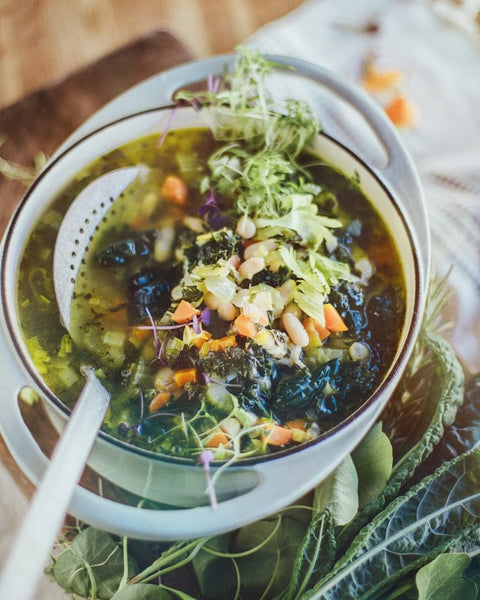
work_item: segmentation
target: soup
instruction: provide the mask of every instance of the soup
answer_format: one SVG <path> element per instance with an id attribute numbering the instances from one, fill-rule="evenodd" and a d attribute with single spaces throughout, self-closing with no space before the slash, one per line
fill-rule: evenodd
<path id="1" fill-rule="evenodd" d="M 314 440 L 350 415 L 370 397 L 391 365 L 399 342 L 405 315 L 405 293 L 401 263 L 387 225 L 362 192 L 359 177 L 346 178 L 310 150 L 320 126 L 311 108 L 302 100 L 278 101 L 269 94 L 264 78 L 275 66 L 251 50 L 242 51 L 230 76 L 210 79 L 208 89 L 199 95 L 184 91 L 178 96 L 204 113 L 209 126 L 168 130 L 131 141 L 88 164 L 52 203 L 27 240 L 19 276 L 19 312 L 27 347 L 46 384 L 70 407 L 74 403 L 83 383 L 81 365 L 92 365 L 111 394 L 111 405 L 103 427 L 106 432 L 135 446 L 168 455 L 195 458 L 207 450 L 218 460 L 264 455 Z M 143 164 L 142 172 L 114 203 L 93 234 L 76 279 L 68 333 L 61 327 L 52 280 L 52 263 L 57 231 L 69 205 L 90 182 L 116 168 Z"/>
<path id="2" fill-rule="evenodd" d="M 299 153 L 295 169 L 278 169 L 258 199 L 253 188 L 243 193 L 239 182 L 225 177 L 225 168 L 236 168 L 224 145 L 206 128 L 171 130 L 163 136 L 153 135 L 132 141 L 91 163 L 66 187 L 35 227 L 26 245 L 19 278 L 19 311 L 27 346 L 44 381 L 68 406 L 73 404 L 83 384 L 80 365 L 92 364 L 111 394 L 111 405 L 103 427 L 106 432 L 133 445 L 164 454 L 194 458 L 208 448 L 217 459 L 261 455 L 313 440 L 355 411 L 376 389 L 393 360 L 402 328 L 405 309 L 403 275 L 398 255 L 387 226 L 360 189 L 359 180 L 347 178 L 305 148 Z M 144 164 L 148 169 L 118 199 L 94 235 L 77 278 L 69 335 L 60 324 L 52 281 L 52 259 L 58 227 L 67 208 L 82 189 L 101 174 L 131 164 Z M 289 192 L 280 200 L 272 193 L 279 183 Z M 265 155 L 264 170 L 270 157 Z"/>

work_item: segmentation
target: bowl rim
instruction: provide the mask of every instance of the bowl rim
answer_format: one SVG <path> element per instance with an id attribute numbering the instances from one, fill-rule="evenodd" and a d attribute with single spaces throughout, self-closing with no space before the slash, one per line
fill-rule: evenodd
<path id="1" fill-rule="evenodd" d="M 295 455 L 303 451 L 316 446 L 348 426 L 379 400 L 385 390 L 405 367 L 416 340 L 421 321 L 422 310 L 421 281 L 418 251 L 406 217 L 395 197 L 381 177 L 369 165 L 347 146 L 321 129 L 317 134 L 335 145 L 361 165 L 380 187 L 398 216 L 408 240 L 413 260 L 415 289 L 414 289 L 411 320 L 406 329 L 401 347 L 397 347 L 397 355 L 373 393 L 345 418 L 313 440 L 269 454 L 238 459 L 232 467 L 250 466 Z M 173 104 L 150 108 L 129 114 L 102 125 L 77 140 L 52 159 L 27 190 L 17 206 L 4 237 L 4 251 L 1 257 L 1 299 L 5 323 L 18 360 L 47 400 L 68 419 L 72 411 L 48 386 L 31 362 L 23 341 L 18 339 L 13 323 L 18 320 L 15 304 L 12 311 L 6 295 L 5 274 L 9 251 L 14 241 L 16 225 L 36 189 L 47 175 L 68 155 L 84 143 L 112 127 L 140 116 L 161 111 L 172 110 L 178 105 Z M 100 429 L 97 438 L 122 450 L 154 461 L 186 466 L 199 465 L 194 459 L 163 454 L 135 446 Z M 214 460 L 212 464 L 219 465 L 228 462 Z M 19 265 L 17 261 L 16 268 L 17 272 Z"/>

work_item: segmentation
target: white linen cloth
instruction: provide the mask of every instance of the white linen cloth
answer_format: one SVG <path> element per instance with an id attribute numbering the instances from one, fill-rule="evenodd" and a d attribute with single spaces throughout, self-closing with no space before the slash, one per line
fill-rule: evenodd
<path id="1" fill-rule="evenodd" d="M 246 44 L 265 53 L 292 56 L 322 65 L 358 84 L 366 56 L 373 55 L 378 70 L 399 70 L 407 76 L 402 89 L 416 107 L 418 117 L 415 125 L 399 131 L 418 169 L 426 198 L 432 236 L 433 271 L 443 276 L 452 266 L 449 282 L 455 293 L 452 340 L 460 357 L 471 370 L 480 370 L 480 43 L 473 17 L 480 8 L 480 2 L 465 3 L 463 12 L 451 8 L 448 2 L 409 0 L 309 0 L 288 15 L 261 28 Z M 335 117 L 329 120 L 329 111 L 327 106 L 321 122 L 327 132 L 347 143 L 355 150 L 356 140 L 351 131 L 339 130 Z M 364 26 L 371 23 L 376 25 L 369 34 Z"/>

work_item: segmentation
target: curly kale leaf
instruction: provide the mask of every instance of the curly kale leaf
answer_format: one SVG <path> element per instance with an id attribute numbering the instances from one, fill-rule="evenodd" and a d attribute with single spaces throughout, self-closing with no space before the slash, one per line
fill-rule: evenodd
<path id="1" fill-rule="evenodd" d="M 242 253 L 241 238 L 228 229 L 224 229 L 213 233 L 211 237 L 206 242 L 201 242 L 197 239 L 190 245 L 183 247 L 183 253 L 190 265 L 205 264 L 216 264 L 220 259 L 227 260 L 232 256 Z"/>

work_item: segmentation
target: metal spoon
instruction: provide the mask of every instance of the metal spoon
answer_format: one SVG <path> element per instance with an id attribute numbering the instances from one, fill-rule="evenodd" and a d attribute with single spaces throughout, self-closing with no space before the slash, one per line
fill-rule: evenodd
<path id="1" fill-rule="evenodd" d="M 92 368 L 83 368 L 87 381 L 77 401 L 67 426 L 56 447 L 49 466 L 36 491 L 0 576 L 0 599 L 28 600 L 32 598 L 48 557 L 64 519 L 74 488 L 81 476 L 97 434 L 103 422 L 110 400 L 108 393 L 97 378 Z M 63 220 L 58 233 L 54 255 L 54 286 L 62 322 L 68 331 L 70 324 L 70 312 L 76 277 L 92 235 L 114 202 L 142 171 L 142 167 L 130 167 L 113 171 L 100 177 L 87 186 L 72 203 Z"/>

